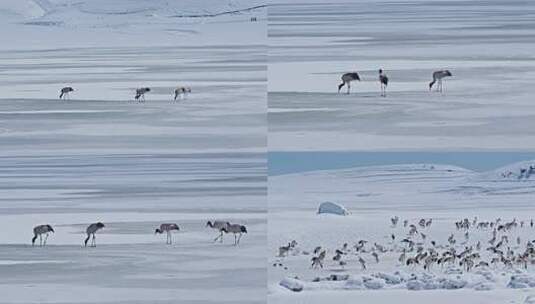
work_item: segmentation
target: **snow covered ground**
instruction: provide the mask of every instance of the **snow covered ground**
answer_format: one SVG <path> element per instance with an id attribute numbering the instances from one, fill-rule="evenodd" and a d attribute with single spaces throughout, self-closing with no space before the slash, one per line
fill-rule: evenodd
<path id="1" fill-rule="evenodd" d="M 266 294 L 266 85 L 265 8 L 255 1 L 136 1 L 0 0 L 0 24 L 4 42 L 0 48 L 0 181 L 0 303 L 214 303 L 264 303 Z M 248 232 L 235 247 L 232 235 L 226 235 L 224 244 L 211 242 L 218 233 L 204 226 L 207 220 L 226 220 L 247 226 Z M 32 226 L 50 223 L 56 231 L 48 240 L 47 248 L 31 247 Z M 97 248 L 82 248 L 85 226 L 96 221 L 102 221 L 107 227 L 97 233 Z M 165 245 L 165 236 L 153 234 L 161 222 L 176 222 L 182 230 L 174 235 L 174 245 Z M 173 103 L 173 89 L 179 85 L 191 86 L 193 92 L 184 100 Z M 133 102 L 134 89 L 143 86 L 152 87 L 144 103 Z M 59 89 L 71 85 L 75 90 L 67 101 L 58 100 Z"/>
<path id="2" fill-rule="evenodd" d="M 535 228 L 531 226 L 534 208 L 532 201 L 535 191 L 535 161 L 526 161 L 487 172 L 477 172 L 449 165 L 424 164 L 391 165 L 308 172 L 269 177 L 269 221 L 268 225 L 269 261 L 269 303 L 324 303 L 328 301 L 347 302 L 350 298 L 369 303 L 412 302 L 417 303 L 524 303 L 526 297 L 535 293 L 535 271 L 531 263 L 525 271 L 522 266 L 516 263 L 510 268 L 500 263 L 476 267 L 467 272 L 459 264 L 432 265 L 430 270 L 423 270 L 423 261 L 417 266 L 402 265 L 398 260 L 405 247 L 407 258 L 414 257 L 419 246 L 426 251 L 432 248 L 441 254 L 452 246 L 460 253 L 471 246 L 480 256 L 475 263 L 490 262 L 495 255 L 488 250 L 493 228 L 456 229 L 455 222 L 468 218 L 471 223 L 476 216 L 478 222 L 492 222 L 501 217 L 501 225 L 516 219 L 517 226 L 506 232 L 499 231 L 495 244 L 506 234 L 510 242 L 500 247 L 505 253 L 509 247 L 517 254 L 524 251 L 527 243 L 532 241 Z M 345 216 L 316 214 L 319 204 L 325 201 L 336 202 L 347 208 L 351 215 Z M 322 246 L 326 253 L 323 269 L 310 267 L 316 246 Z M 300 292 L 295 292 L 279 285 L 284 278 L 296 278 L 292 283 L 305 288 Z M 279 248 L 294 240 L 298 243 L 283 256 L 279 256 Z M 407 237 L 415 243 L 413 252 L 401 241 Z M 417 225 L 418 235 L 408 236 L 411 224 Z M 354 246 L 360 240 L 368 241 L 359 252 Z M 336 256 L 336 248 L 342 251 L 340 259 L 345 265 L 332 259 Z M 422 219 L 433 222 L 424 228 L 417 223 Z M 395 215 L 401 219 L 394 228 L 391 220 Z M 448 238 L 452 234 L 456 244 L 449 245 Z M 362 269 L 359 258 L 365 261 L 367 269 Z M 379 263 L 374 260 L 373 252 L 378 253 Z M 380 251 L 375 243 L 385 248 L 385 252 Z M 482 249 L 477 250 L 478 241 Z"/>
<path id="3" fill-rule="evenodd" d="M 535 105 L 532 101 L 535 91 L 531 84 L 535 81 L 534 32 L 535 3 L 519 1 L 348 1 L 332 2 L 318 1 L 291 1 L 277 0 L 268 10 L 269 66 L 268 70 L 270 149 L 283 151 L 404 150 L 529 150 L 535 148 Z M 432 71 L 448 68 L 454 76 L 444 81 L 445 93 L 428 92 Z M 336 94 L 341 74 L 357 70 L 363 81 L 352 83 L 352 95 Z M 389 77 L 388 96 L 381 99 L 378 78 L 378 68 L 383 68 Z"/>

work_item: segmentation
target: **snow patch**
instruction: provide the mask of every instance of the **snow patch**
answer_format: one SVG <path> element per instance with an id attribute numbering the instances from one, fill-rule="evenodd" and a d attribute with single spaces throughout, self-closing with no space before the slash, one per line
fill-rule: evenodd
<path id="1" fill-rule="evenodd" d="M 351 214 L 344 207 L 338 204 L 330 202 L 325 202 L 321 203 L 318 209 L 318 214 L 332 214 L 345 216 Z"/>

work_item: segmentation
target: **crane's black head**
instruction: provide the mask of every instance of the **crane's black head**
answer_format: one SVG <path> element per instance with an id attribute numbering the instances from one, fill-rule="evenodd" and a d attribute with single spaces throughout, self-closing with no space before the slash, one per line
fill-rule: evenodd
<path id="1" fill-rule="evenodd" d="M 222 227 L 224 228 L 221 228 L 220 232 L 221 231 L 225 233 L 228 233 L 228 231 L 226 227 Z"/>
<path id="2" fill-rule="evenodd" d="M 382 74 L 383 72 L 383 70 L 381 69 L 379 69 L 379 74 Z"/>
<path id="3" fill-rule="evenodd" d="M 207 227 L 213 227 L 213 225 L 211 221 L 207 221 L 206 226 Z"/>
<path id="4" fill-rule="evenodd" d="M 353 78 L 359 81 L 361 80 L 358 74 L 359 73 L 352 73 L 352 78 Z"/>
<path id="5" fill-rule="evenodd" d="M 101 222 L 99 222 L 95 225 L 99 228 L 103 228 L 106 226 Z"/>
<path id="6" fill-rule="evenodd" d="M 146 93 L 147 92 L 150 92 L 151 90 L 151 89 L 147 87 L 148 88 L 145 88 Z"/>
<path id="7" fill-rule="evenodd" d="M 159 234 L 163 233 L 162 230 L 161 231 L 158 227 L 155 231 L 155 234 Z"/>
<path id="8" fill-rule="evenodd" d="M 241 232 L 243 233 L 247 233 L 247 230 L 245 226 L 241 226 L 240 229 Z"/>
<path id="9" fill-rule="evenodd" d="M 452 73 L 448 70 L 445 71 L 445 72 L 447 76 L 452 76 Z"/>
<path id="10" fill-rule="evenodd" d="M 47 228 L 49 232 L 53 232 L 54 233 L 55 232 L 51 225 L 47 225 Z"/>

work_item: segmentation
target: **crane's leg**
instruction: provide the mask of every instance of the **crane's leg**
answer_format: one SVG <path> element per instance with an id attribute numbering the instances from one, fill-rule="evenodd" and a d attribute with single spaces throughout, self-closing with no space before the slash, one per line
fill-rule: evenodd
<path id="1" fill-rule="evenodd" d="M 234 234 L 235 240 L 235 244 L 233 245 L 237 245 L 237 236 L 238 235 Z"/>
<path id="2" fill-rule="evenodd" d="M 92 247 L 96 247 L 96 237 L 94 233 L 93 232 L 92 239 Z"/>
<path id="3" fill-rule="evenodd" d="M 240 233 L 238 239 L 237 243 L 239 244 L 240 241 L 242 236 L 242 233 Z"/>
<path id="4" fill-rule="evenodd" d="M 350 82 L 347 82 L 347 94 L 350 94 Z"/>
<path id="5" fill-rule="evenodd" d="M 42 234 L 39 234 L 40 243 L 40 247 L 43 245 Z"/>
<path id="6" fill-rule="evenodd" d="M 223 231 L 220 231 L 220 235 L 218 235 L 214 240 L 214 242 L 216 242 L 219 238 L 222 243 L 223 239 Z"/>
<path id="7" fill-rule="evenodd" d="M 46 233 L 44 241 L 43 246 L 46 246 L 47 238 L 48 240 L 49 233 Z"/>

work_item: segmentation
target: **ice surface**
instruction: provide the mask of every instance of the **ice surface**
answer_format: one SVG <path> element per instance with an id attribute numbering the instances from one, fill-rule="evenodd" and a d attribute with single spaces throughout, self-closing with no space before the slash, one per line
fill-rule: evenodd
<path id="1" fill-rule="evenodd" d="M 268 83 L 269 95 L 270 149 L 284 151 L 346 151 L 350 150 L 383 151 L 459 150 L 528 151 L 535 147 L 535 106 L 533 102 L 535 74 L 533 70 L 535 38 L 531 34 L 534 29 L 535 6 L 533 2 L 513 1 L 366 1 L 286 1 L 282 0 L 269 7 L 269 62 Z M 445 90 L 442 94 L 428 91 L 432 71 L 445 68 L 451 70 L 454 76 L 444 81 Z M 341 74 L 357 70 L 363 81 L 352 83 L 352 95 L 336 94 Z M 390 79 L 387 97 L 381 98 L 377 70 L 383 68 Z"/>
<path id="2" fill-rule="evenodd" d="M 252 1 L 219 1 L 107 0 L 85 1 L 57 0 L 11 1 L 0 1 L 0 22 L 3 39 L 0 54 L 0 181 L 0 303 L 265 303 L 266 285 L 265 253 L 266 249 L 266 121 L 265 8 L 241 10 L 262 4 Z M 206 221 L 218 219 L 246 225 L 248 232 L 235 247 L 232 235 L 225 235 L 223 244 L 212 242 L 218 233 L 205 226 Z M 56 231 L 48 237 L 47 247 L 31 247 L 32 227 L 50 223 Z M 82 248 L 87 224 L 103 221 L 107 226 L 96 234 L 97 248 Z M 173 245 L 165 245 L 165 236 L 154 234 L 154 229 L 164 222 L 177 222 L 181 230 L 173 235 Z M 192 93 L 185 99 L 173 103 L 173 90 L 179 85 L 192 87 Z M 133 102 L 134 89 L 143 86 L 152 87 L 144 103 Z M 66 85 L 74 88 L 69 100 L 59 101 L 59 90 Z"/>

